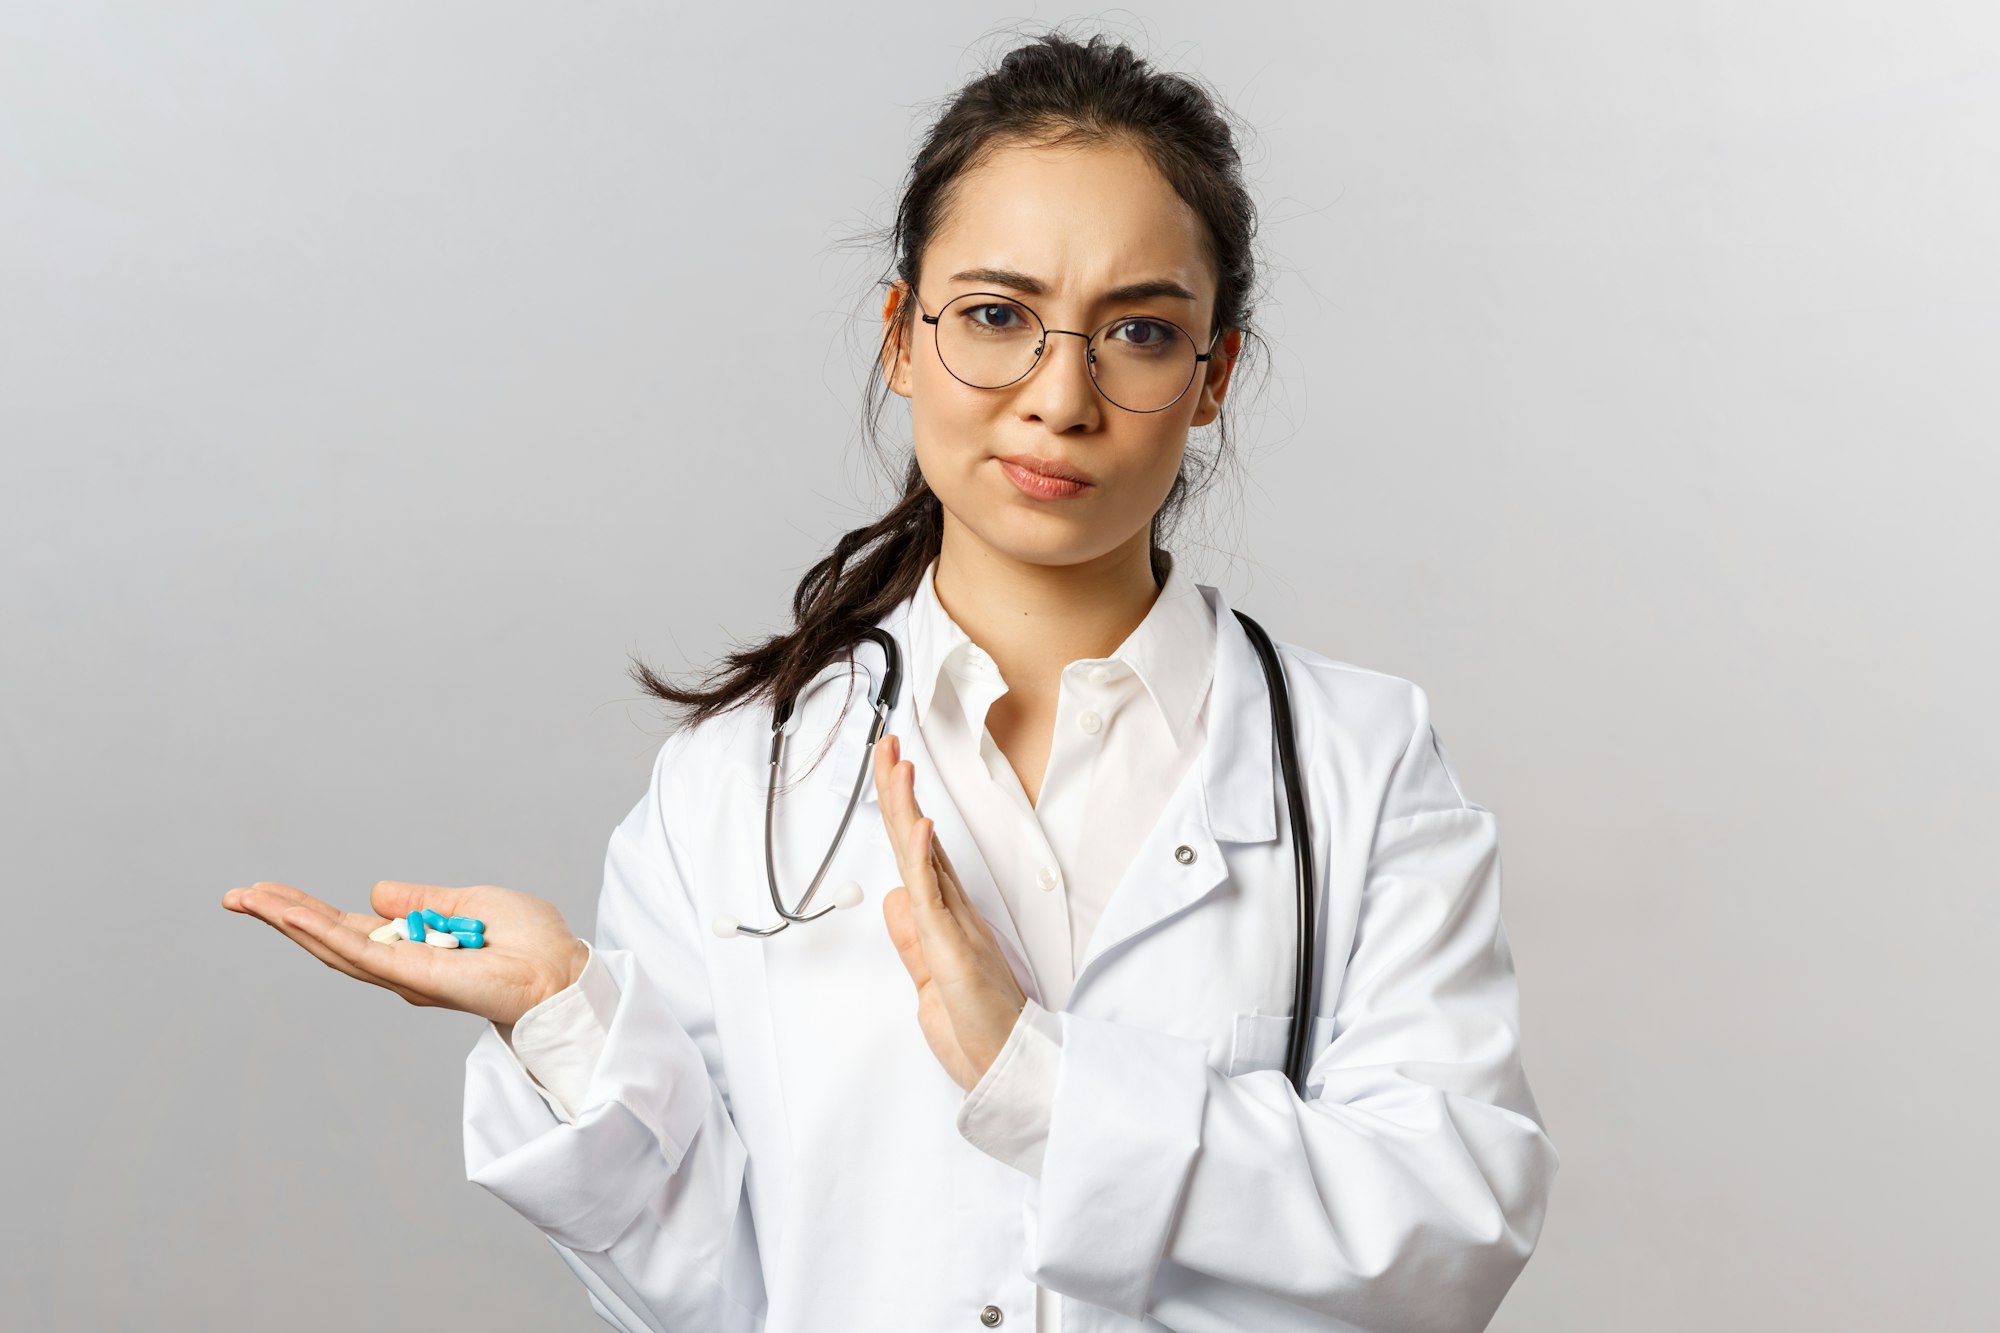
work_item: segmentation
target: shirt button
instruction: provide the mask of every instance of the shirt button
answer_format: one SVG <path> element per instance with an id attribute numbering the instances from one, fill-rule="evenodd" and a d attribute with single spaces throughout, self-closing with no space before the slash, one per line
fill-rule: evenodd
<path id="1" fill-rule="evenodd" d="M 1086 676 L 1091 683 L 1098 684 L 1105 683 L 1111 676 L 1112 670 L 1107 664 L 1096 664 L 1087 669 Z"/>
<path id="2" fill-rule="evenodd" d="M 988 1304 L 980 1311 L 981 1323 L 987 1327 L 995 1327 L 1001 1324 L 1003 1317 L 1002 1311 L 996 1306 Z"/>
<path id="3" fill-rule="evenodd" d="M 1077 723 L 1081 730 L 1087 734 L 1095 734 L 1099 732 L 1102 726 L 1102 718 L 1096 711 L 1086 710 L 1078 716 Z"/>
<path id="4" fill-rule="evenodd" d="M 1184 844 L 1175 848 L 1175 857 L 1181 864 L 1191 864 L 1196 858 L 1196 851 L 1190 846 Z"/>
<path id="5" fill-rule="evenodd" d="M 1044 866 L 1039 870 L 1038 881 L 1043 890 L 1052 891 L 1058 886 L 1060 879 L 1055 866 Z"/>

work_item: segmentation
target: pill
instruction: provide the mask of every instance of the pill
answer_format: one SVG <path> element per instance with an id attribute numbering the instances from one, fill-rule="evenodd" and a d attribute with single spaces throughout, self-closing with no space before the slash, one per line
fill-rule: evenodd
<path id="1" fill-rule="evenodd" d="M 425 925 L 419 911 L 413 910 L 405 917 L 406 923 L 407 937 L 413 941 L 421 942 L 425 941 L 426 935 Z"/>
<path id="2" fill-rule="evenodd" d="M 428 931 L 423 942 L 434 947 L 449 949 L 455 949 L 461 947 L 459 940 L 453 934 L 440 930 Z"/>
<path id="3" fill-rule="evenodd" d="M 450 932 L 462 948 L 484 948 L 483 936 L 480 932 L 464 931 Z"/>
<path id="4" fill-rule="evenodd" d="M 482 921 L 473 918 L 457 916 L 451 916 L 444 924 L 443 928 L 453 932 L 467 931 L 483 933 L 484 925 Z"/>
<path id="5" fill-rule="evenodd" d="M 427 928 L 438 930 L 444 930 L 448 929 L 444 916 L 428 908 L 421 908 L 419 911 L 423 922 Z"/>
<path id="6" fill-rule="evenodd" d="M 398 931 L 396 921 L 391 921 L 369 933 L 369 938 L 374 941 L 383 942 L 395 942 L 402 940 L 402 934 Z"/>

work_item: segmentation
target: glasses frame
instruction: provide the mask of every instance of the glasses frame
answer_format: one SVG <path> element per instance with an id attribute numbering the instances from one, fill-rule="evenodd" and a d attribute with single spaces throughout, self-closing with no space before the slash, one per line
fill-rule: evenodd
<path id="1" fill-rule="evenodd" d="M 949 299 L 936 315 L 930 315 L 921 297 L 912 289 L 911 294 L 918 306 L 921 320 L 933 327 L 934 350 L 941 366 L 959 382 L 977 389 L 1006 389 L 1020 383 L 1038 369 L 1050 334 L 1066 334 L 1085 338 L 1087 363 L 1093 386 L 1104 399 L 1122 410 L 1139 414 L 1150 414 L 1166 410 L 1182 400 L 1201 374 L 1202 365 L 1210 359 L 1223 328 L 1218 325 L 1206 350 L 1196 354 L 1188 381 L 1169 403 L 1153 409 L 1134 409 L 1119 403 L 1104 391 L 1097 377 L 1095 344 L 1098 336 L 1114 325 L 1137 319 L 1150 320 L 1169 324 L 1193 345 L 1192 335 L 1174 320 L 1152 313 L 1131 313 L 1113 317 L 1091 333 L 1049 328 L 1033 308 L 1017 297 L 998 292 L 980 291 L 960 293 Z M 1030 367 L 1014 380 L 996 386 L 976 385 L 957 375 L 945 361 L 938 343 L 940 317 L 950 305 L 973 296 L 989 296 L 1025 310 L 1034 320 L 1041 331 Z"/>

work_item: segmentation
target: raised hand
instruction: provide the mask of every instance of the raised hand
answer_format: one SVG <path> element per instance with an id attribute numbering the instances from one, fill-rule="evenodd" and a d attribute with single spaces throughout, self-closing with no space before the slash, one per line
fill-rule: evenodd
<path id="1" fill-rule="evenodd" d="M 875 746 L 874 771 L 880 810 L 905 883 L 883 896 L 885 925 L 918 992 L 920 1026 L 932 1050 L 949 1075 L 967 1092 L 975 1087 L 1004 1046 L 1026 1003 L 1026 996 L 998 944 L 996 933 L 968 898 L 942 845 L 934 837 L 934 822 L 922 814 L 914 793 L 914 762 L 901 759 L 899 738 L 890 734 Z"/>
<path id="2" fill-rule="evenodd" d="M 587 946 L 573 935 L 556 906 L 537 897 L 497 886 L 450 887 L 381 880 L 370 893 L 371 907 L 382 915 L 343 912 L 295 887 L 267 881 L 229 890 L 221 900 L 226 909 L 262 919 L 334 970 L 396 993 L 413 1005 L 461 1010 L 509 1029 L 528 1009 L 576 981 L 588 956 Z M 423 906 L 444 914 L 478 918 L 486 924 L 486 945 L 477 949 L 441 949 L 407 941 L 380 942 L 369 938 L 370 932 Z"/>

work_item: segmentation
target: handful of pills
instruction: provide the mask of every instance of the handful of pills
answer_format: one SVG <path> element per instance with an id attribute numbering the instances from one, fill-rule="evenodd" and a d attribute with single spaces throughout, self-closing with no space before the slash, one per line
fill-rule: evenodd
<path id="1" fill-rule="evenodd" d="M 408 941 L 425 943 L 438 948 L 483 948 L 484 922 L 478 919 L 458 916 L 446 917 L 427 908 L 419 908 L 402 917 L 392 919 L 372 932 L 369 938 L 381 942 Z"/>

